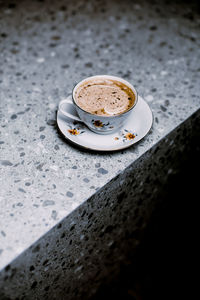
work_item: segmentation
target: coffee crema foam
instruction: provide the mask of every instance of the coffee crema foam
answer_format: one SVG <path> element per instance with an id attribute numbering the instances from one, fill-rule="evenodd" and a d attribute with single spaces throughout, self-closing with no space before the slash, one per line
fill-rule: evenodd
<path id="1" fill-rule="evenodd" d="M 133 91 L 127 86 L 119 81 L 108 79 L 92 79 L 86 82 L 85 82 L 79 87 L 77 89 L 75 93 L 75 101 L 78 106 L 84 110 L 92 114 L 104 116 L 109 116 L 121 114 L 127 111 L 134 105 L 136 97 Z"/>

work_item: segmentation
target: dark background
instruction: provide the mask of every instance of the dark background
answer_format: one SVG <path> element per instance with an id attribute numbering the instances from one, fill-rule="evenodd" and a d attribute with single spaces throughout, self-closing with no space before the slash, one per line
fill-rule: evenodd
<path id="1" fill-rule="evenodd" d="M 92 300 L 109 299 L 140 300 L 157 299 L 161 300 L 174 299 L 197 299 L 199 294 L 198 287 L 198 253 L 197 249 L 199 233 L 199 212 L 198 208 L 199 196 L 199 178 L 200 156 L 200 132 L 197 131 L 192 141 L 190 150 L 183 159 L 180 171 L 176 174 L 171 175 L 165 187 L 160 191 L 158 200 L 159 204 L 153 214 L 151 220 L 146 229 L 140 245 L 137 250 L 136 254 L 130 255 L 121 267 L 120 276 L 113 278 L 109 278 L 109 283 L 102 285 Z"/>

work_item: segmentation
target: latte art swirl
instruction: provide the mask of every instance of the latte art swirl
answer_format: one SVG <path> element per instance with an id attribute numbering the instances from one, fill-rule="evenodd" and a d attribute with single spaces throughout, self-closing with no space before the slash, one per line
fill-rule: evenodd
<path id="1" fill-rule="evenodd" d="M 119 81 L 108 79 L 94 79 L 87 82 L 78 87 L 75 93 L 75 101 L 78 106 L 84 110 L 92 114 L 103 116 L 112 116 L 121 114 L 127 111 L 134 105 L 135 101 L 135 95 L 131 89 L 127 86 Z"/>

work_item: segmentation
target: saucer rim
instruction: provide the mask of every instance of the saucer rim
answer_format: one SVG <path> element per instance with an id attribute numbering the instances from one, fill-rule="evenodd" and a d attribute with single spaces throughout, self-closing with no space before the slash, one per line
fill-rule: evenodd
<path id="1" fill-rule="evenodd" d="M 127 144 L 116 147 L 111 149 L 112 148 L 101 149 L 93 147 L 88 147 L 83 145 L 79 143 L 74 141 L 64 134 L 61 130 L 58 123 L 58 115 L 60 112 L 61 111 L 57 110 L 57 117 L 56 122 L 57 120 L 57 126 L 62 135 L 68 141 L 74 145 L 86 150 L 98 151 L 103 152 L 113 152 L 122 150 L 128 148 L 134 144 L 136 144 L 139 142 L 148 134 L 152 127 L 154 122 L 154 116 L 152 110 L 147 102 L 138 94 L 138 101 L 140 97 L 140 99 L 145 102 L 145 103 L 148 107 L 151 113 L 151 125 L 150 125 L 148 130 L 144 136 L 143 136 L 137 141 L 134 140 Z M 86 130 L 90 130 L 94 135 L 99 136 L 100 134 L 93 132 L 85 125 L 84 126 L 88 129 Z"/>

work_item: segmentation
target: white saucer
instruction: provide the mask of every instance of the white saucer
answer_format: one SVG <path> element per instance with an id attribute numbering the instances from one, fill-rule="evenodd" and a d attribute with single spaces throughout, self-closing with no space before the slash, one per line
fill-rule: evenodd
<path id="1" fill-rule="evenodd" d="M 151 128 L 153 121 L 153 116 L 150 108 L 148 104 L 139 96 L 137 105 L 133 110 L 130 116 L 125 124 L 121 129 L 114 133 L 106 135 L 97 134 L 88 129 L 89 128 L 82 123 L 80 123 L 71 120 L 66 117 L 58 110 L 57 117 L 57 123 L 60 130 L 65 137 L 67 139 L 78 146 L 80 146 L 87 149 L 99 151 L 114 151 L 122 149 L 129 147 L 134 144 L 140 140 L 148 133 Z"/>

